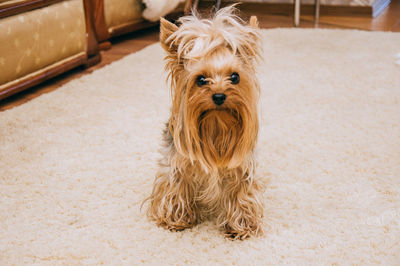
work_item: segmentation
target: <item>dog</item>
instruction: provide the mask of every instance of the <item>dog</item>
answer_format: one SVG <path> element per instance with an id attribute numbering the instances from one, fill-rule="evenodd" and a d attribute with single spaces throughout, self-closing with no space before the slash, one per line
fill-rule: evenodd
<path id="1" fill-rule="evenodd" d="M 203 19 L 196 15 L 182 17 L 178 21 L 178 26 L 164 19 L 160 23 L 160 42 L 167 54 L 165 58 L 172 98 L 171 114 L 163 135 L 162 158 L 159 162 L 159 170 L 156 176 L 152 192 L 148 199 L 150 201 L 147 215 L 159 225 L 174 231 L 190 228 L 206 219 L 214 218 L 217 224 L 229 238 L 244 239 L 252 235 L 262 235 L 263 199 L 263 185 L 255 176 L 256 161 L 255 154 L 259 123 L 258 118 L 258 103 L 260 88 L 255 72 L 256 66 L 260 60 L 260 38 L 257 17 L 251 17 L 247 25 L 235 14 L 237 10 L 233 5 L 221 9 L 210 19 Z"/>

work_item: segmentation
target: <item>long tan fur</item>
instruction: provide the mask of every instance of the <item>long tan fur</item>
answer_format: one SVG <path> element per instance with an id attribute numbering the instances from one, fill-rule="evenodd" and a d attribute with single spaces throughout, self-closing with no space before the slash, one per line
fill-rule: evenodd
<path id="1" fill-rule="evenodd" d="M 254 175 L 255 169 L 254 151 L 257 139 L 258 127 L 257 104 L 259 96 L 259 87 L 255 72 L 255 68 L 260 56 L 260 41 L 257 29 L 258 23 L 256 17 L 251 17 L 249 25 L 245 25 L 234 13 L 236 9 L 231 6 L 220 10 L 213 19 L 201 19 L 196 16 L 181 17 L 179 27 L 163 19 L 161 21 L 160 42 L 167 53 L 166 66 L 171 83 L 172 101 L 171 116 L 164 133 L 164 156 L 160 163 L 160 169 L 156 177 L 147 214 L 160 225 L 172 230 L 179 230 L 191 227 L 206 218 L 215 216 L 218 224 L 230 236 L 241 239 L 262 232 L 261 219 L 263 210 L 262 195 L 263 188 Z M 220 106 L 213 103 L 212 96 L 217 93 L 226 94 L 226 101 Z M 232 72 L 240 74 L 240 82 L 234 84 L 231 79 Z M 205 77 L 205 86 L 199 86 L 195 80 L 200 76 Z"/>

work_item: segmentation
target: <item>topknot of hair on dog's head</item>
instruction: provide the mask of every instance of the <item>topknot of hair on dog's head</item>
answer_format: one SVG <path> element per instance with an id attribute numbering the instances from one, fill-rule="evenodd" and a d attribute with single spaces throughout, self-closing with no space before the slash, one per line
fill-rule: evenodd
<path id="1" fill-rule="evenodd" d="M 237 10 L 234 4 L 219 10 L 212 19 L 202 19 L 196 14 L 192 16 L 186 16 L 179 19 L 180 26 L 168 36 L 165 36 L 164 45 L 169 47 L 175 54 L 177 60 L 186 59 L 192 60 L 201 58 L 214 51 L 219 47 L 224 46 L 229 48 L 247 64 L 253 65 L 253 61 L 258 61 L 260 57 L 260 37 L 258 31 L 258 23 L 254 16 L 250 21 L 250 25 L 245 25 L 243 21 L 235 14 Z"/>

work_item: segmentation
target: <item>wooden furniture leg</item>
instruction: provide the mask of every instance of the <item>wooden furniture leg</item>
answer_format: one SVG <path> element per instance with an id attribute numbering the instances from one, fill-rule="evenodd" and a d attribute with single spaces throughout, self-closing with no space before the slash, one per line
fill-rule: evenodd
<path id="1" fill-rule="evenodd" d="M 95 26 L 95 31 L 96 35 L 99 45 L 99 49 L 102 50 L 107 50 L 111 48 L 110 35 L 108 31 L 107 32 L 107 28 L 104 15 L 104 1 L 102 0 L 90 0 L 90 3 L 92 7 L 92 13 L 93 19 Z"/>
<path id="2" fill-rule="evenodd" d="M 83 1 L 84 5 L 85 17 L 86 22 L 87 36 L 87 56 L 88 60 L 85 64 L 86 67 L 90 67 L 100 62 L 101 60 L 101 55 L 99 51 L 99 47 L 95 29 L 93 10 L 93 5 L 91 1 L 89 0 L 85 0 Z"/>

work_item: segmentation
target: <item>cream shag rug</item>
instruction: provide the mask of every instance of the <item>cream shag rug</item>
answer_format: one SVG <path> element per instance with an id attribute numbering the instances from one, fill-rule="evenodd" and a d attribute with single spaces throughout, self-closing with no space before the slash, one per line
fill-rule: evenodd
<path id="1" fill-rule="evenodd" d="M 400 33 L 390 33 L 332 30 L 275 29 L 262 31 L 265 61 L 258 70 L 262 86 L 261 107 L 261 129 L 258 145 L 258 175 L 268 183 L 265 195 L 265 236 L 242 241 L 228 241 L 211 221 L 182 232 L 174 233 L 155 226 L 140 209 L 140 203 L 150 193 L 156 169 L 162 129 L 168 117 L 170 101 L 163 71 L 163 52 L 158 43 L 68 84 L 59 89 L 18 107 L 0 114 L 0 264 L 117 264 L 133 265 L 140 264 L 225 264 L 229 265 L 304 264 L 369 264 L 400 265 L 400 67 L 396 63 L 395 55 L 400 52 Z"/>

